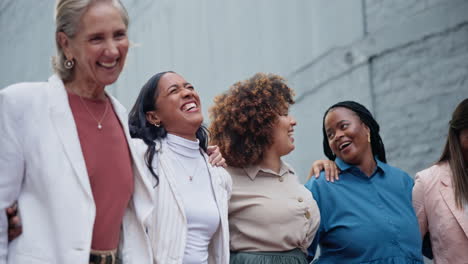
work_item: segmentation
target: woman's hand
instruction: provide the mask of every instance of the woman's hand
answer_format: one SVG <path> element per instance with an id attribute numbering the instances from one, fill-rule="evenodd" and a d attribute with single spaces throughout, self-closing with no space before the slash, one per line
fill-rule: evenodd
<path id="1" fill-rule="evenodd" d="M 316 179 L 320 176 L 320 172 L 325 169 L 325 177 L 327 181 L 335 182 L 333 181 L 338 180 L 339 180 L 339 175 L 340 171 L 336 165 L 334 161 L 328 160 L 317 160 L 313 162 L 313 163 L 307 179 L 308 181 L 314 175 Z"/>
<path id="2" fill-rule="evenodd" d="M 224 167 L 224 169 L 227 165 L 225 159 L 223 158 L 218 146 L 216 145 L 212 146 L 208 146 L 207 151 L 208 156 L 209 154 L 209 161 L 211 165 L 219 167 Z"/>
<path id="3" fill-rule="evenodd" d="M 13 240 L 19 236 L 22 232 L 22 228 L 20 219 L 18 215 L 18 213 L 17 202 L 10 207 L 6 209 L 6 212 L 8 220 L 8 240 L 9 242 Z"/>

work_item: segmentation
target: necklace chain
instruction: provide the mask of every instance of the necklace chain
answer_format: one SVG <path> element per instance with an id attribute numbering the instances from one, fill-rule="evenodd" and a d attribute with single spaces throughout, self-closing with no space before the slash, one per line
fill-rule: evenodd
<path id="1" fill-rule="evenodd" d="M 102 122 L 104 119 L 108 111 L 108 108 L 109 104 L 107 98 L 106 99 L 106 106 L 103 114 L 100 120 L 98 120 L 95 116 L 90 110 L 84 101 L 81 96 L 79 96 L 80 100 L 85 108 L 86 110 L 97 123 L 97 127 L 100 131 L 102 128 Z"/>
<path id="2" fill-rule="evenodd" d="M 179 158 L 178 155 L 180 155 L 173 150 L 171 150 L 174 154 L 177 161 L 181 166 L 183 170 L 184 171 L 188 174 L 188 178 L 191 183 L 195 174 L 198 170 L 200 166 L 200 162 L 199 164 L 198 159 L 197 162 L 196 160 L 197 164 L 193 171 L 193 176 L 188 172 L 190 171 L 186 169 L 183 163 Z"/>

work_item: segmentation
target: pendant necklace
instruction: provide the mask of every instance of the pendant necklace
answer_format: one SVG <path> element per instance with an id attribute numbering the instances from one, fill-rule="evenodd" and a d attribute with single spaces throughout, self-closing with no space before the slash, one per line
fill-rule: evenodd
<path id="1" fill-rule="evenodd" d="M 97 127 L 100 131 L 102 128 L 102 122 L 104 119 L 108 111 L 108 108 L 109 104 L 107 98 L 106 99 L 106 104 L 104 112 L 101 118 L 101 119 L 98 120 L 90 110 L 84 101 L 81 96 L 79 96 L 80 100 L 85 108 L 86 110 L 97 123 Z"/>
<path id="2" fill-rule="evenodd" d="M 189 170 L 186 169 L 183 163 L 179 158 L 178 156 L 179 154 L 172 150 L 171 150 L 174 154 L 177 161 L 181 166 L 183 171 L 186 173 L 187 173 L 189 181 L 192 182 L 194 177 L 200 166 L 200 161 L 199 163 L 197 159 L 197 162 L 196 167 L 192 170 L 192 174 L 189 173 Z"/>

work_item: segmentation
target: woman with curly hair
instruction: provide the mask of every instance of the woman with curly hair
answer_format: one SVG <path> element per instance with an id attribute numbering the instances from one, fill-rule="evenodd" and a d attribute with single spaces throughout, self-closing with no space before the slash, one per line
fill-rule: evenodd
<path id="1" fill-rule="evenodd" d="M 231 258 L 230 263 L 282 263 L 307 264 L 306 256 L 307 248 L 312 241 L 320 221 L 318 208 L 309 191 L 300 183 L 293 169 L 280 158 L 294 150 L 293 132 L 296 122 L 287 110 L 294 103 L 293 92 L 286 84 L 283 78 L 276 75 L 259 73 L 247 80 L 236 83 L 225 93 L 215 98 L 215 106 L 210 109 L 212 120 L 210 128 L 211 143 L 218 145 L 226 162 L 233 181 L 232 194 L 229 205 L 229 221 Z"/>

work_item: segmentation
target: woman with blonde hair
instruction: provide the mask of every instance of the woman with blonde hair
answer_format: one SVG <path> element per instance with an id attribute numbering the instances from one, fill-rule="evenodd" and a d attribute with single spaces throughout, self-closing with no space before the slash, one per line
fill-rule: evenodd
<path id="1" fill-rule="evenodd" d="M 116 82 L 124 66 L 129 44 L 127 35 L 128 15 L 120 0 L 58 0 L 55 13 L 57 54 L 54 58 L 54 75 L 45 82 L 15 84 L 0 91 L 0 212 L 17 201 L 23 228 L 21 235 L 8 244 L 6 214 L 0 214 L 0 263 L 99 263 L 114 264 L 120 256 L 124 263 L 152 263 L 151 245 L 145 232 L 148 217 L 153 207 L 151 192 L 153 186 L 141 176 L 142 162 L 138 162 L 128 129 L 126 111 L 120 103 L 105 91 L 106 87 Z"/>
<path id="2" fill-rule="evenodd" d="M 446 143 L 442 154 L 437 163 L 430 167 L 417 173 L 413 193 L 413 204 L 419 221 L 419 225 L 422 238 L 429 232 L 434 260 L 436 264 L 465 263 L 468 259 L 468 137 L 468 97 L 458 105 L 454 111 L 449 126 Z"/>

